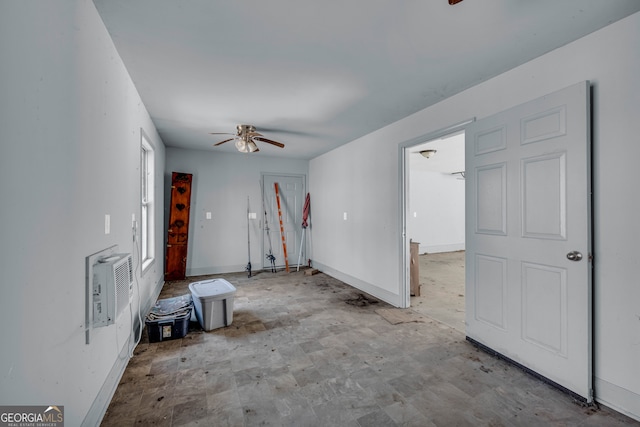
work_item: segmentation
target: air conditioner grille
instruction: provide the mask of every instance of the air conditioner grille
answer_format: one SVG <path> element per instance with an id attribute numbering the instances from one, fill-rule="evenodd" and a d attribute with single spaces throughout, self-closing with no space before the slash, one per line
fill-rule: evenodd
<path id="1" fill-rule="evenodd" d="M 116 319 L 126 309 L 129 303 L 130 287 L 132 280 L 132 261 L 131 256 L 126 256 L 125 261 L 115 266 L 115 277 L 116 299 Z"/>

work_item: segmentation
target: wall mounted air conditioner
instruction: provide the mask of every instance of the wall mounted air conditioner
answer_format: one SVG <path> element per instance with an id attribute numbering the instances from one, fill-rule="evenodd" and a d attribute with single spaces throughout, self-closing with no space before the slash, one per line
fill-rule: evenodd
<path id="1" fill-rule="evenodd" d="M 133 291 L 133 262 L 131 254 L 114 254 L 100 258 L 93 266 L 93 327 L 112 325 L 129 305 Z"/>

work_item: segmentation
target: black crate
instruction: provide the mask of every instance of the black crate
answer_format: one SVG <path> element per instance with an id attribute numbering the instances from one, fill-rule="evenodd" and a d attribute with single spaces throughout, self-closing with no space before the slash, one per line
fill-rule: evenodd
<path id="1" fill-rule="evenodd" d="M 160 300 L 159 299 L 146 317 L 145 322 L 149 339 L 149 342 L 156 342 L 182 338 L 188 333 L 193 307 L 191 295 L 186 295 Z"/>
<path id="2" fill-rule="evenodd" d="M 189 313 L 182 316 L 153 320 L 146 319 L 145 322 L 147 328 L 148 338 L 151 343 L 174 339 L 183 338 L 188 332 L 191 315 L 190 310 Z"/>

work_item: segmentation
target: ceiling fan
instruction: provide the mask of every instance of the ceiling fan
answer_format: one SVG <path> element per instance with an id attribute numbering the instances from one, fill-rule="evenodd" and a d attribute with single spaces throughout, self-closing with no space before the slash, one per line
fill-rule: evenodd
<path id="1" fill-rule="evenodd" d="M 226 133 L 209 133 L 213 135 L 219 134 L 230 135 L 235 135 L 233 137 L 214 144 L 214 147 L 230 141 L 235 141 L 235 145 L 239 152 L 247 153 L 259 151 L 256 141 L 264 142 L 278 147 L 283 148 L 285 144 L 262 137 L 264 136 L 257 132 L 255 127 L 252 125 L 241 124 L 236 126 L 237 130 L 236 134 Z"/>

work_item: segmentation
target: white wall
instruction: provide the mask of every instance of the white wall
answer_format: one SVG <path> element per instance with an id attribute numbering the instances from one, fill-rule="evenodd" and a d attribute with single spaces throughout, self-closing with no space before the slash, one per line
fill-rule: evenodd
<path id="1" fill-rule="evenodd" d="M 263 264 L 262 243 L 262 224 L 261 173 L 289 175 L 303 175 L 306 181 L 308 170 L 308 161 L 259 156 L 239 153 L 223 153 L 211 151 L 190 150 L 168 147 L 165 172 L 166 216 L 168 221 L 169 189 L 172 172 L 193 173 L 187 265 L 187 276 L 244 271 L 247 264 L 247 197 L 249 197 L 251 212 L 257 213 L 257 219 L 250 221 L 251 258 L 253 270 L 259 270 Z M 212 220 L 205 219 L 205 212 L 212 212 Z M 272 218 L 269 225 L 274 229 Z M 168 224 L 164 224 L 166 230 Z"/>
<path id="2" fill-rule="evenodd" d="M 156 197 L 162 207 L 162 172 L 164 168 L 164 147 L 91 1 L 73 1 L 40 2 L 3 1 L 0 5 L 0 179 L 2 239 L 0 306 L 3 343 L 0 347 L 0 403 L 4 405 L 64 405 L 66 425 L 95 424 L 101 418 L 128 358 L 119 358 L 118 349 L 128 339 L 132 328 L 128 313 L 121 324 L 92 330 L 90 345 L 85 344 L 85 257 L 113 245 L 123 252 L 133 252 L 131 220 L 133 212 L 139 219 L 139 172 L 140 127 L 145 129 L 156 149 L 157 184 Z M 162 284 L 163 262 L 160 258 L 143 277 L 138 277 L 143 305 L 154 297 Z M 104 214 L 111 214 L 111 234 L 104 235 Z M 162 232 L 162 208 L 156 217 L 158 237 Z M 162 240 L 158 239 L 155 252 L 162 254 Z"/>
<path id="3" fill-rule="evenodd" d="M 383 140 L 367 136 L 311 160 L 309 166 L 309 176 L 313 221 L 312 237 L 313 241 L 313 266 L 337 278 L 391 303 L 400 304 L 399 285 L 398 206 L 399 208 L 397 147 L 393 142 L 396 138 Z"/>
<path id="4" fill-rule="evenodd" d="M 465 182 L 460 175 L 453 175 L 439 172 L 416 170 L 412 168 L 409 174 L 409 205 L 407 225 L 407 237 L 419 243 L 419 253 L 434 253 L 456 251 L 465 249 Z"/>
<path id="5" fill-rule="evenodd" d="M 640 287 L 638 283 L 638 242 L 640 238 L 640 223 L 637 219 L 640 208 L 640 192 L 635 189 L 637 161 L 640 156 L 637 127 L 640 110 L 640 86 L 637 81 L 640 70 L 640 12 L 625 19 L 397 122 L 310 161 L 310 192 L 326 206 L 319 216 L 315 211 L 314 257 L 347 282 L 375 294 L 391 296 L 390 301 L 400 292 L 399 256 L 400 252 L 398 144 L 458 123 L 475 116 L 481 118 L 585 80 L 593 83 L 593 139 L 594 245 L 595 259 L 594 278 L 595 394 L 599 401 L 640 419 Z M 342 210 L 359 211 L 363 215 L 354 215 L 352 221 L 341 221 Z"/>

